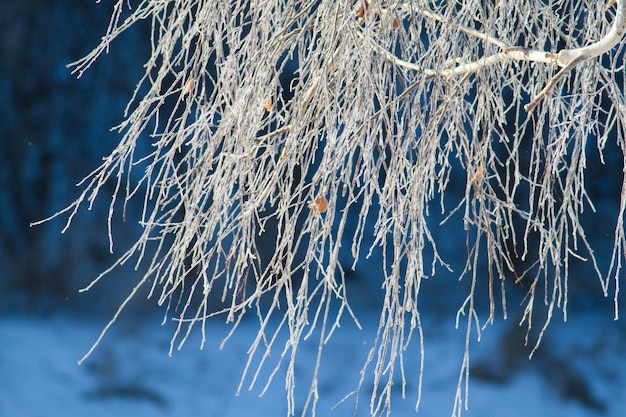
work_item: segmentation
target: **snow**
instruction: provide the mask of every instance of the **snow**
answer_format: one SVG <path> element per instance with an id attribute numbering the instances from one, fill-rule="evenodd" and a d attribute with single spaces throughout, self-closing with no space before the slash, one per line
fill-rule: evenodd
<path id="1" fill-rule="evenodd" d="M 157 318 L 122 320 L 82 365 L 76 364 L 96 338 L 105 323 L 65 316 L 47 318 L 4 316 L 0 321 L 0 417 L 129 416 L 279 416 L 287 414 L 283 373 L 279 372 L 266 394 L 259 396 L 265 381 L 261 380 L 252 390 L 248 390 L 249 378 L 237 397 L 236 393 L 247 356 L 246 351 L 258 328 L 253 319 L 243 322 L 223 349 L 218 349 L 229 328 L 218 321 L 209 322 L 207 328 L 208 342 L 203 350 L 199 350 L 200 336 L 197 331 L 181 350 L 168 357 L 170 329 L 160 327 Z M 606 316 L 590 313 L 563 324 L 557 323 L 550 327 L 546 341 L 532 361 L 528 361 L 525 352 L 504 378 L 489 378 L 488 371 L 470 376 L 468 409 L 463 416 L 520 417 L 560 416 L 575 417 L 608 416 L 626 416 L 626 345 L 623 326 Z M 374 339 L 376 318 L 373 312 L 359 311 L 364 331 L 347 321 L 334 335 L 325 350 L 320 374 L 317 416 L 353 416 L 354 398 L 331 408 L 356 387 L 363 363 Z M 434 321 L 426 327 L 426 360 L 420 416 L 447 416 L 451 414 L 464 344 L 464 331 L 454 329 L 453 321 Z M 483 334 L 482 341 L 471 345 L 472 365 L 496 367 L 508 363 L 502 359 L 503 340 L 511 336 L 512 320 L 507 320 L 488 327 Z M 399 389 L 393 398 L 392 416 L 416 415 L 417 381 L 411 373 L 419 369 L 419 346 L 414 342 L 404 356 L 408 369 L 407 398 L 402 400 Z M 317 341 L 301 343 L 298 352 L 296 412 L 300 411 L 304 401 L 317 349 Z M 368 390 L 373 386 L 368 373 L 355 416 L 369 416 Z M 587 404 L 575 387 L 581 382 L 593 402 Z"/>

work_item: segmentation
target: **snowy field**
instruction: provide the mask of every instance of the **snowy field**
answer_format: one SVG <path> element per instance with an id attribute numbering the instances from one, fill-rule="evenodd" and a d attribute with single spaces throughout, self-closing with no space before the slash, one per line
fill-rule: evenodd
<path id="1" fill-rule="evenodd" d="M 245 384 L 239 396 L 235 395 L 247 357 L 246 352 L 256 332 L 255 321 L 245 321 L 221 351 L 218 344 L 229 329 L 218 322 L 210 322 L 207 329 L 208 344 L 203 350 L 199 350 L 199 334 L 195 334 L 181 350 L 168 357 L 170 329 L 161 328 L 157 320 L 122 320 L 83 365 L 76 364 L 96 338 L 105 323 L 60 317 L 41 319 L 14 316 L 0 318 L 0 417 L 48 417 L 87 416 L 91 417 L 162 416 L 193 417 L 285 416 L 287 412 L 284 387 L 284 373 L 279 372 L 266 394 L 259 398 L 264 379 L 250 391 Z M 626 415 L 626 342 L 624 326 L 608 317 L 589 316 L 572 318 L 565 324 L 554 322 L 537 356 L 529 363 L 526 351 L 518 346 L 516 325 L 510 320 L 486 328 L 481 342 L 472 344 L 473 369 L 470 384 L 469 410 L 462 415 L 488 417 L 577 417 L 598 416 L 621 417 Z M 355 399 L 350 399 L 334 408 L 337 402 L 356 387 L 360 370 L 374 337 L 374 329 L 360 330 L 347 321 L 329 343 L 323 356 L 319 387 L 318 416 L 352 416 Z M 450 416 L 463 350 L 463 331 L 455 330 L 452 322 L 444 321 L 425 326 L 426 362 L 422 400 L 418 416 Z M 317 347 L 313 341 L 299 346 L 299 372 L 296 408 L 302 406 Z M 406 399 L 398 391 L 394 398 L 392 416 L 415 416 L 416 379 L 409 377 Z M 414 344 L 404 358 L 410 371 L 418 367 L 419 345 Z M 363 392 L 355 416 L 369 416 L 368 398 Z M 360 315 L 364 323 L 375 323 L 377 318 L 367 313 Z M 371 387 L 371 374 L 367 374 L 363 391 Z"/>

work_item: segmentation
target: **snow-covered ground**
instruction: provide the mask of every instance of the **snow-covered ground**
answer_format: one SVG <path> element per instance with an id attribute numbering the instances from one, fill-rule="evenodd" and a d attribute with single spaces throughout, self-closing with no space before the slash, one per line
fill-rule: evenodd
<path id="1" fill-rule="evenodd" d="M 168 357 L 170 329 L 161 328 L 157 319 L 122 320 L 82 366 L 76 363 L 90 347 L 105 323 L 60 317 L 46 319 L 18 316 L 4 317 L 0 321 L 0 417 L 133 416 L 234 416 L 282 416 L 287 414 L 283 374 L 279 373 L 264 396 L 258 397 L 264 381 L 250 391 L 244 386 L 239 396 L 235 395 L 247 356 L 246 352 L 257 328 L 254 320 L 244 321 L 222 351 L 218 344 L 229 329 L 219 322 L 209 322 L 207 329 L 208 342 L 203 351 L 199 349 L 199 334 L 195 334 L 181 350 Z M 511 320 L 497 323 L 484 331 L 481 343 L 472 343 L 473 372 L 470 382 L 469 409 L 464 416 L 517 417 L 565 416 L 569 417 L 598 416 L 621 417 L 626 416 L 626 342 L 624 326 L 608 317 L 590 314 L 572 318 L 565 324 L 554 322 L 538 355 L 529 363 L 525 349 L 517 348 L 519 332 Z M 376 316 L 360 312 L 365 331 L 347 321 L 329 342 L 323 357 L 319 383 L 320 401 L 317 408 L 317 416 L 353 416 L 354 400 L 349 400 L 332 409 L 333 405 L 356 387 L 360 370 L 373 340 Z M 418 416 L 450 416 L 463 350 L 464 331 L 454 329 L 453 321 L 442 320 L 426 324 L 426 363 L 421 407 Z M 398 393 L 394 397 L 392 416 L 415 416 L 416 379 L 409 376 L 406 400 Z M 317 346 L 313 341 L 299 346 L 299 370 L 306 376 L 314 363 Z M 417 344 L 405 356 L 409 370 L 418 367 L 419 350 Z M 369 416 L 367 392 L 363 392 L 355 416 Z M 302 406 L 308 381 L 302 377 L 296 405 L 297 411 Z M 363 391 L 372 388 L 369 374 L 365 380 Z"/>

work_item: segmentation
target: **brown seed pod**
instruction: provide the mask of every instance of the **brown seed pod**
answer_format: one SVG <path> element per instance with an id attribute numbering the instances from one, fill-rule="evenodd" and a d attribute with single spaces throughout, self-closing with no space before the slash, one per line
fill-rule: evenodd
<path id="1" fill-rule="evenodd" d="M 193 78 L 189 78 L 189 79 L 186 83 L 181 94 L 182 97 L 186 96 L 188 94 L 193 90 L 194 86 L 194 80 Z"/>
<path id="2" fill-rule="evenodd" d="M 318 195 L 315 199 L 311 205 L 311 210 L 315 213 L 322 213 L 326 211 L 327 209 L 328 203 L 327 199 L 323 196 L 322 195 Z"/>
<path id="3" fill-rule="evenodd" d="M 267 112 L 271 111 L 272 107 L 272 101 L 271 97 L 268 97 L 263 100 L 263 106 Z"/>
<path id="4" fill-rule="evenodd" d="M 366 0 L 359 0 L 359 1 L 354 10 L 354 14 L 360 19 L 364 19 L 365 15 L 366 12 L 369 6 L 369 2 Z"/>
<path id="5" fill-rule="evenodd" d="M 471 182 L 473 183 L 482 181 L 484 173 L 484 169 L 482 165 L 480 166 L 479 166 L 470 181 Z"/>

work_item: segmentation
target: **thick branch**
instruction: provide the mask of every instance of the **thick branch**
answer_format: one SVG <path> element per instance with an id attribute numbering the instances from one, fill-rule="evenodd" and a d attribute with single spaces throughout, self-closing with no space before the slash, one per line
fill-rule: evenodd
<path id="1" fill-rule="evenodd" d="M 410 4 L 405 3 L 400 6 L 406 11 L 419 13 L 429 18 L 446 24 L 468 34 L 500 47 L 502 51 L 475 61 L 458 65 L 452 68 L 441 70 L 429 69 L 408 61 L 402 60 L 370 40 L 379 53 L 396 65 L 424 73 L 426 78 L 439 77 L 451 77 L 463 74 L 470 74 L 497 63 L 507 60 L 526 61 L 558 65 L 562 68 L 538 95 L 524 108 L 530 112 L 552 89 L 558 80 L 579 63 L 597 57 L 611 50 L 622 38 L 626 30 L 626 0 L 610 0 L 617 5 L 615 19 L 609 32 L 600 40 L 590 45 L 578 48 L 562 50 L 555 54 L 550 52 L 533 50 L 522 47 L 510 47 L 504 42 L 494 37 L 474 29 L 446 21 L 444 17 L 428 9 L 419 9 Z"/>

